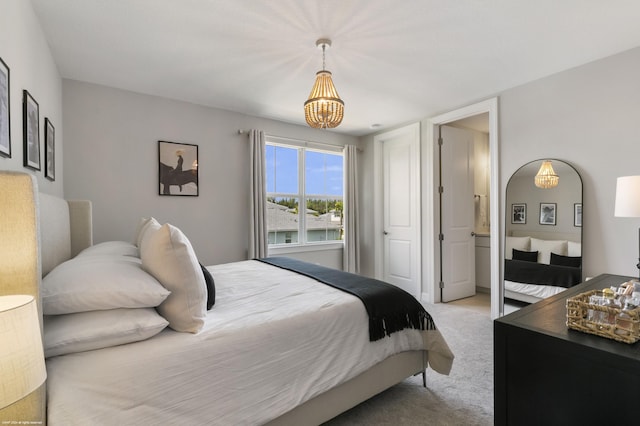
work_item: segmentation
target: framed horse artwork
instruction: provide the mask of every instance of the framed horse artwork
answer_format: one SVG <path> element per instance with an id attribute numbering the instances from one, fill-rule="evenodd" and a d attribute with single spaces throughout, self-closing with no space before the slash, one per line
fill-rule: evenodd
<path id="1" fill-rule="evenodd" d="M 164 141 L 158 141 L 158 147 L 159 169 L 159 195 L 184 196 L 199 196 L 198 173 L 198 145 L 186 144 Z"/>

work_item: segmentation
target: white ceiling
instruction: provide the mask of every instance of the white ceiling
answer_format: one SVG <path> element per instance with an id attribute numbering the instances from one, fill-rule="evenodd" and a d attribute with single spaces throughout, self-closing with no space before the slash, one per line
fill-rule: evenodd
<path id="1" fill-rule="evenodd" d="M 376 130 L 433 116 L 492 96 L 504 90 L 570 68 L 629 49 L 640 45 L 640 2 L 634 0 L 190 0 L 31 0 L 40 20 L 62 77 L 95 83 L 304 125 L 303 103 L 307 99 L 317 71 L 322 68 L 322 56 L 314 41 L 325 36 L 334 41 L 326 56 L 326 68 L 332 71 L 336 87 L 345 104 L 345 120 L 335 131 L 356 135 L 372 134 L 371 124 L 381 124 Z"/>

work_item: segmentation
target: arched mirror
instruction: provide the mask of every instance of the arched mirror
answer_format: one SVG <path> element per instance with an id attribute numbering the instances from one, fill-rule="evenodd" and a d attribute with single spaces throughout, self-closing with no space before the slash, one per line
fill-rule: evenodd
<path id="1" fill-rule="evenodd" d="M 533 303 L 558 293 L 582 281 L 582 206 L 583 188 L 581 176 L 571 165 L 563 161 L 554 159 L 542 159 L 525 164 L 514 173 L 507 184 L 504 265 L 504 313 L 506 314 L 527 304 Z"/>

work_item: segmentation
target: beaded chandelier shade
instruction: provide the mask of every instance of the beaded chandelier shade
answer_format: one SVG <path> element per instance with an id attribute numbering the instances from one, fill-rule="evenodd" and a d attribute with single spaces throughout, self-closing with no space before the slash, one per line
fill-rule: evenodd
<path id="1" fill-rule="evenodd" d="M 308 99 L 304 104 L 305 118 L 309 126 L 315 128 L 336 128 L 342 121 L 344 113 L 344 103 L 340 98 L 332 81 L 331 72 L 325 70 L 325 49 L 331 45 L 331 41 L 327 39 L 319 39 L 316 44 L 323 52 L 323 70 L 316 72 L 316 80 Z"/>
<path id="2" fill-rule="evenodd" d="M 557 186 L 559 182 L 559 176 L 555 172 L 552 166 L 551 161 L 546 160 L 543 163 L 534 179 L 535 186 L 540 188 L 547 189 L 552 188 Z"/>

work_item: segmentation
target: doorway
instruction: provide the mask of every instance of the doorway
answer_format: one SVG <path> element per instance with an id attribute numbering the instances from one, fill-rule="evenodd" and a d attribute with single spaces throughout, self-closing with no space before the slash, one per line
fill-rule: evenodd
<path id="1" fill-rule="evenodd" d="M 488 122 L 490 174 L 489 179 L 489 191 L 491 195 L 488 205 L 488 215 L 490 224 L 489 239 L 491 316 L 496 319 L 499 315 L 499 305 L 501 297 L 499 282 L 500 269 L 499 264 L 499 191 L 498 136 L 497 97 L 435 117 L 427 121 L 427 125 L 423 134 L 425 142 L 422 169 L 429 172 L 423 174 L 423 207 L 422 211 L 423 235 L 423 281 L 428 291 L 426 298 L 430 303 L 442 302 L 441 289 L 446 283 L 441 284 L 441 276 L 446 274 L 443 268 L 447 266 L 447 262 L 440 262 L 440 217 L 439 182 L 440 168 L 439 164 L 438 147 L 439 126 L 485 116 Z M 448 166 L 443 163 L 443 168 Z"/>

